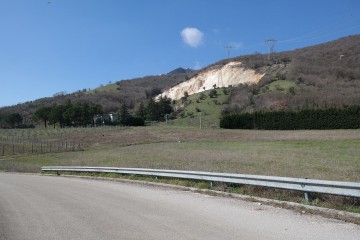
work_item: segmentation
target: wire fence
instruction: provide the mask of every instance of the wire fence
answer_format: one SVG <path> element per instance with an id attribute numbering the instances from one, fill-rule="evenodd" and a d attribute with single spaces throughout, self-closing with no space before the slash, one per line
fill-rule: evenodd
<path id="1" fill-rule="evenodd" d="M 103 133 L 106 132 L 112 132 L 116 130 L 123 130 L 129 128 L 122 126 L 101 126 L 99 127 L 89 127 L 67 128 L 55 128 L 17 129 L 0 129 L 0 156 L 4 156 L 26 154 L 34 154 L 45 153 L 60 152 L 75 151 L 82 150 L 82 145 L 78 142 L 63 139 L 70 139 L 74 136 L 84 135 L 85 136 L 90 133 L 99 132 Z"/>
<path id="2" fill-rule="evenodd" d="M 0 156 L 20 155 L 25 154 L 29 154 L 52 153 L 58 152 L 77 151 L 82 149 L 80 143 L 73 142 L 69 141 L 62 141 L 48 142 L 33 140 L 18 139 L 12 138 L 7 141 L 0 138 Z"/>

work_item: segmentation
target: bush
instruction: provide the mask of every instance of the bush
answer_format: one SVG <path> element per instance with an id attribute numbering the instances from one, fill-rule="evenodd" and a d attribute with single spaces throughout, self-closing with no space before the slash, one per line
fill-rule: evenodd
<path id="1" fill-rule="evenodd" d="M 217 96 L 217 91 L 214 89 L 212 89 L 209 93 L 209 97 L 212 98 L 216 98 Z"/>
<path id="2" fill-rule="evenodd" d="M 129 126 L 144 126 L 145 124 L 145 123 L 144 119 L 140 117 L 130 116 L 129 119 L 129 123 L 128 121 Z"/>

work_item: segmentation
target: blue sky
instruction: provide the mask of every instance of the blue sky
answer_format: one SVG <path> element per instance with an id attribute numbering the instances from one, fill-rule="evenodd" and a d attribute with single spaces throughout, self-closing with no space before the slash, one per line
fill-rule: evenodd
<path id="1" fill-rule="evenodd" d="M 290 50 L 333 40 L 353 34 L 360 34 L 360 0 L 303 0 L 299 1 L 283 0 L 109 0 L 0 0 L 0 106 L 6 106 L 50 96 L 58 92 L 65 91 L 69 93 L 86 88 L 96 88 L 101 84 L 150 75 L 166 73 L 178 67 L 201 68 L 227 57 L 225 46 L 232 46 L 230 57 L 259 52 L 264 53 L 268 50 L 264 43 L 265 39 L 275 39 L 279 42 L 275 47 L 276 51 Z"/>

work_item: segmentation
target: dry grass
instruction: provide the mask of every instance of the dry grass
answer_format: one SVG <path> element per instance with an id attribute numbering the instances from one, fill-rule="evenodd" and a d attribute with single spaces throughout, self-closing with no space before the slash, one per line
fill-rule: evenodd
<path id="1" fill-rule="evenodd" d="M 20 166 L 24 164 L 29 171 L 36 171 L 41 165 L 78 165 L 101 166 L 136 167 L 209 171 L 282 176 L 351 181 L 360 181 L 360 130 L 303 131 L 271 131 L 204 129 L 163 127 L 122 128 L 107 128 L 102 131 L 86 129 L 82 130 L 76 129 L 77 134 L 59 135 L 46 135 L 47 140 L 69 140 L 82 143 L 86 151 L 20 156 L 16 156 L 12 159 L 3 159 L 0 163 L 0 169 L 8 170 L 17 169 L 9 166 Z"/>

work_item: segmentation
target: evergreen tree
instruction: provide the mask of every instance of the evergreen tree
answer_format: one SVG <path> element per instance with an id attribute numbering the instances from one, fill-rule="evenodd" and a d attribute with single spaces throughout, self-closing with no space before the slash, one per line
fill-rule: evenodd
<path id="1" fill-rule="evenodd" d="M 146 110 L 145 106 L 143 102 L 141 102 L 136 112 L 136 116 L 142 119 L 145 119 L 146 117 Z"/>
<path id="2" fill-rule="evenodd" d="M 173 109 L 171 105 L 171 99 L 166 97 L 160 97 L 159 101 L 157 102 L 159 110 L 159 114 L 158 119 L 163 119 L 165 115 L 172 113 Z"/>
<path id="3" fill-rule="evenodd" d="M 42 120 L 44 123 L 45 128 L 47 128 L 47 123 L 49 119 L 49 116 L 51 111 L 51 107 L 43 107 L 41 108 L 40 108 L 36 111 L 35 111 L 34 115 L 36 119 Z"/>
<path id="4" fill-rule="evenodd" d="M 126 125 L 130 125 L 130 115 L 128 107 L 127 108 L 126 104 L 122 104 L 117 114 L 117 119 L 118 117 L 117 121 L 118 123 L 125 126 Z"/>
<path id="5" fill-rule="evenodd" d="M 12 128 L 13 128 L 18 125 L 21 124 L 22 120 L 22 118 L 20 114 L 18 113 L 9 113 L 11 114 L 6 115 L 4 121 Z"/>
<path id="6" fill-rule="evenodd" d="M 154 99 L 150 99 L 147 105 L 146 110 L 146 119 L 152 121 L 157 121 L 159 118 L 159 110 L 158 105 L 155 101 Z"/>
<path id="7" fill-rule="evenodd" d="M 150 120 L 151 121 L 164 121 L 165 118 L 164 118 L 166 114 L 169 114 L 173 112 L 173 109 L 171 103 L 172 102 L 170 98 L 164 97 L 160 97 L 160 98 L 156 103 L 154 99 L 150 99 L 146 108 L 146 119 Z"/>
<path id="8" fill-rule="evenodd" d="M 49 122 L 54 125 L 54 129 L 57 122 L 58 123 L 60 124 L 60 127 L 64 127 L 64 120 L 63 113 L 65 112 L 65 108 L 64 105 L 54 105 L 51 109 L 50 113 L 49 114 Z"/>

